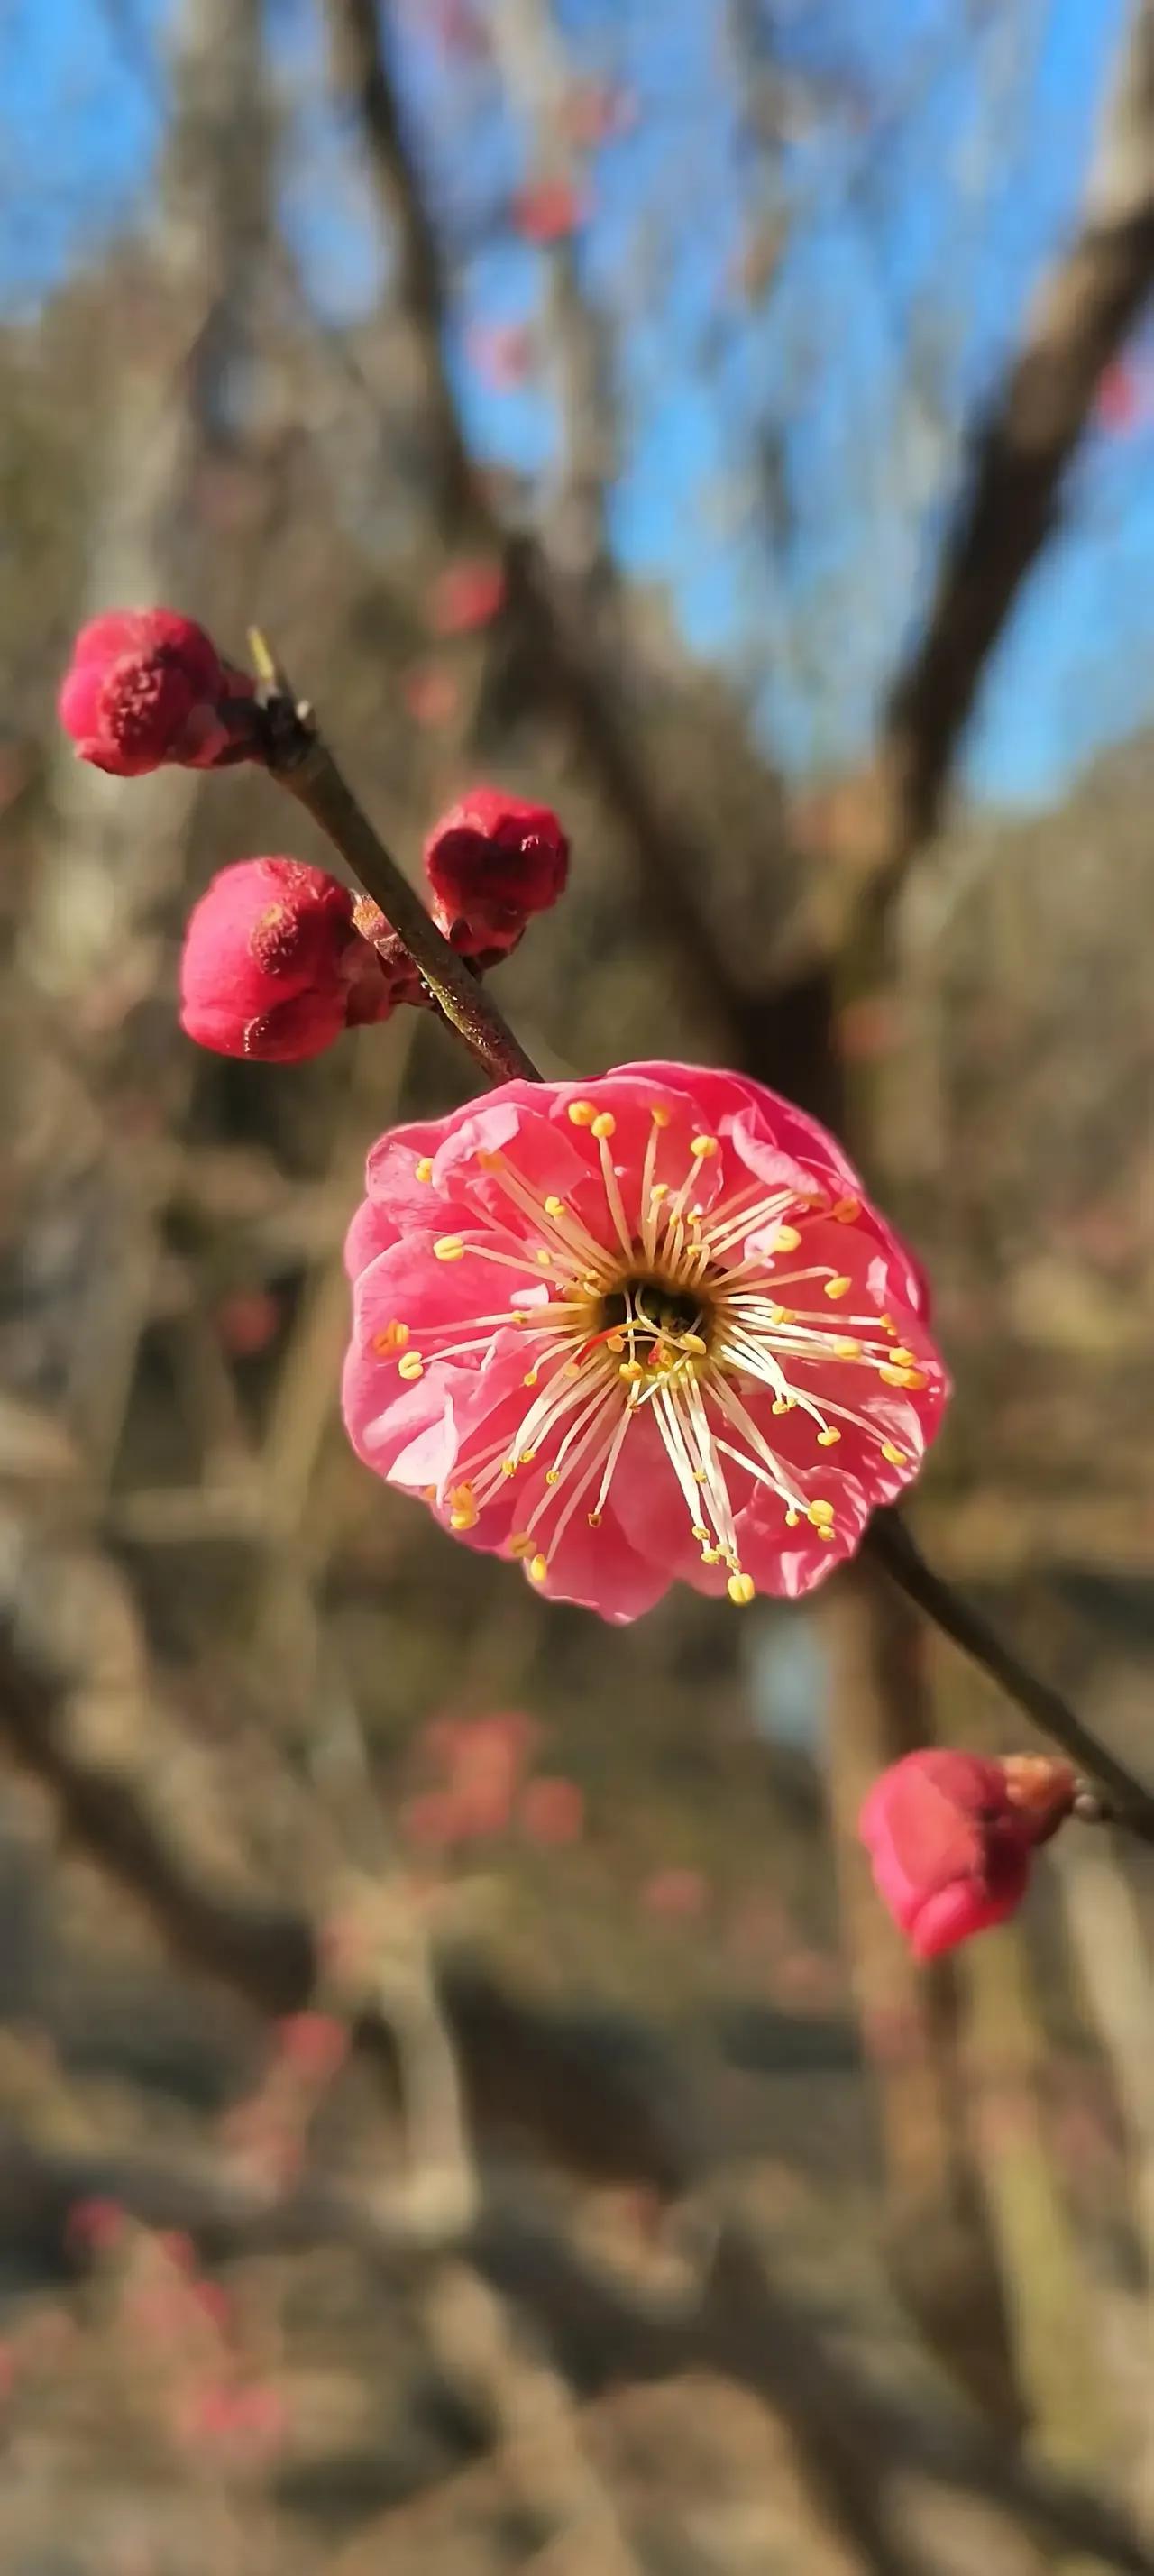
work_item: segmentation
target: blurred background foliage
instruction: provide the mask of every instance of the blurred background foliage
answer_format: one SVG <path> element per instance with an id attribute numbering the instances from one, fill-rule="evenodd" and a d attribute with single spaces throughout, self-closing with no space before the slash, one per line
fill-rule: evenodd
<path id="1" fill-rule="evenodd" d="M 1149 2070 L 1149 1872 L 1128 1853 L 1067 1839 L 1018 1924 L 916 1975 L 867 1887 L 853 1823 L 868 1778 L 911 1744 L 1021 1741 L 989 1690 L 852 1573 L 803 1606 L 736 1617 L 685 1594 L 617 1633 L 448 1541 L 350 1458 L 336 1408 L 347 1299 L 339 1254 L 367 1143 L 395 1116 L 459 1100 L 477 1074 L 443 1029 L 413 1014 L 290 1071 L 197 1055 L 174 1021 L 180 924 L 212 869 L 255 851 L 329 855 L 256 773 L 115 783 L 75 764 L 51 713 L 72 630 L 106 604 L 169 599 L 240 656 L 248 621 L 267 628 L 388 841 L 413 867 L 429 821 L 478 776 L 556 804 L 574 842 L 572 887 L 493 987 L 536 1059 L 555 1072 L 662 1054 L 737 1062 L 834 1120 L 927 1260 L 959 1397 L 915 1514 L 930 1553 L 983 1595 L 1141 1769 L 1154 1658 L 1150 878 L 1153 365 L 1141 315 L 1154 261 L 1154 32 L 1089 0 L 185 0 L 12 0 L 0 14 L 0 417 L 3 1202 L 0 1812 L 0 2555 L 14 2576 L 188 2576 L 195 2570 L 657 2576 L 1154 2567 L 1154 2097 Z"/>

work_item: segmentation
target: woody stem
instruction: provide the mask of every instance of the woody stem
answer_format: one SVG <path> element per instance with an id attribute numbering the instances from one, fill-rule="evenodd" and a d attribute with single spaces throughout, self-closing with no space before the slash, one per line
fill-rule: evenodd
<path id="1" fill-rule="evenodd" d="M 250 638 L 260 678 L 259 713 L 262 758 L 270 774 L 312 816 L 403 942 L 445 1019 L 456 1029 L 492 1081 L 542 1078 L 478 978 L 447 941 L 351 791 L 308 708 L 299 704 L 261 636 Z"/>
<path id="2" fill-rule="evenodd" d="M 1032 1673 L 980 1612 L 927 1564 L 903 1519 L 891 1507 L 876 1511 L 863 1542 L 863 1552 L 877 1562 L 910 1600 L 985 1671 L 1042 1732 L 1050 1736 L 1079 1768 L 1109 1795 L 1109 1820 L 1154 1843 L 1154 1799 L 1098 1739 L 1052 1685 Z"/>

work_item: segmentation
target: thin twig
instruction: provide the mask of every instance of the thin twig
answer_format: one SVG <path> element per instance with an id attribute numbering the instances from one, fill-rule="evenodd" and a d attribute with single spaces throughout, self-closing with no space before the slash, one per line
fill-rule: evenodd
<path id="1" fill-rule="evenodd" d="M 353 795 L 322 735 L 310 707 L 298 701 L 258 629 L 251 631 L 250 643 L 261 686 L 262 756 L 271 776 L 309 812 L 398 934 L 443 1013 L 493 1079 L 541 1079 L 535 1067 L 466 963 L 446 940 Z"/>
<path id="2" fill-rule="evenodd" d="M 969 1655 L 1070 1759 L 1110 1794 L 1106 1819 L 1147 1841 L 1154 1842 L 1154 1798 L 1092 1733 L 1054 1686 L 1034 1675 L 981 1613 L 927 1565 L 904 1521 L 891 1508 L 876 1512 L 863 1543 L 863 1551 L 876 1560 L 913 1603 Z"/>

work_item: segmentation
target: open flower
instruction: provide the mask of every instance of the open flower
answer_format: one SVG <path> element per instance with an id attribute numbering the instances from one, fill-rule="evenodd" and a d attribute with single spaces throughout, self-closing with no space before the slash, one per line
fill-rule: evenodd
<path id="1" fill-rule="evenodd" d="M 427 1501 L 441 1523 L 474 1545 L 521 1561 L 535 1585 L 619 1621 L 637 1617 L 678 1580 L 745 1604 L 757 1589 L 799 1595 L 856 1548 L 871 1510 L 910 1482 L 940 1418 L 948 1383 L 926 1324 L 926 1291 L 919 1267 L 869 1203 L 841 1149 L 817 1123 L 745 1077 L 659 1062 L 626 1066 L 587 1084 L 512 1082 L 444 1118 L 390 1131 L 369 1154 L 366 1199 L 352 1223 L 346 1255 L 354 1286 L 354 1336 L 344 1379 L 345 1417 L 357 1452 L 380 1476 Z"/>
<path id="2" fill-rule="evenodd" d="M 143 775 L 167 763 L 209 768 L 235 758 L 241 746 L 234 736 L 227 709 L 242 713 L 241 701 L 253 697 L 253 681 L 222 662 L 210 637 L 199 625 L 176 611 L 153 609 L 109 612 L 90 621 L 79 633 L 57 703 L 60 719 L 82 758 L 115 776 Z"/>
<path id="3" fill-rule="evenodd" d="M 1076 1778 L 1068 1761 L 1042 1756 L 1015 1756 L 1000 1761 L 944 1748 L 914 1751 L 880 1774 L 863 1806 L 858 1830 L 870 1853 L 877 1890 L 919 1958 L 927 1959 L 1010 1917 L 1026 1893 L 1033 1853 L 1071 1810 Z"/>

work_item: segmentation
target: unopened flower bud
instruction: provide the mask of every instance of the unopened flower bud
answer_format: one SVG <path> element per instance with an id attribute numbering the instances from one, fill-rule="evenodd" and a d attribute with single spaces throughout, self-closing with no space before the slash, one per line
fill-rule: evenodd
<path id="1" fill-rule="evenodd" d="M 446 814 L 427 837 L 424 856 L 426 872 L 434 897 L 434 916 L 455 949 L 481 971 L 499 961 L 518 944 L 530 916 L 552 907 L 564 890 L 568 874 L 569 844 L 556 815 L 549 809 L 483 786 L 473 791 Z"/>
<path id="2" fill-rule="evenodd" d="M 1068 1763 L 1025 1755 L 999 1761 L 941 1747 L 911 1753 L 879 1775 L 862 1808 L 859 1831 L 871 1855 L 876 1888 L 918 1957 L 930 1958 L 1012 1915 L 1025 1896 L 1033 1852 L 1072 1808 L 1075 1777 Z"/>
<path id="3" fill-rule="evenodd" d="M 167 763 L 204 768 L 235 760 L 246 748 L 237 733 L 236 716 L 253 697 L 254 681 L 222 662 L 209 636 L 193 621 L 171 610 L 157 609 L 110 612 L 91 621 L 79 633 L 57 703 L 60 719 L 82 758 L 112 774 L 125 777 L 146 774 Z"/>
<path id="4" fill-rule="evenodd" d="M 358 933 L 351 891 L 322 870 L 283 856 L 244 861 L 216 875 L 188 920 L 181 963 L 181 1024 L 195 1042 L 221 1053 L 280 1062 L 302 1061 L 323 1051 L 346 1027 L 389 1017 L 396 1001 L 375 948 Z"/>

